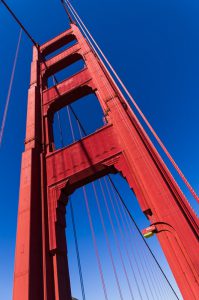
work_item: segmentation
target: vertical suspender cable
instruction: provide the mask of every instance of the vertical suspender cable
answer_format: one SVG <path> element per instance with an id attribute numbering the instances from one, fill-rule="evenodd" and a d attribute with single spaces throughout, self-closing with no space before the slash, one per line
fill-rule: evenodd
<path id="1" fill-rule="evenodd" d="M 102 182 L 99 178 L 100 187 L 102 192 L 103 198 L 106 208 L 108 216 L 111 226 L 115 242 L 119 255 L 122 266 L 125 276 L 129 290 L 131 297 L 132 300 L 134 300 L 135 299 L 133 293 L 129 278 L 127 271 L 122 254 L 121 248 L 119 242 L 119 240 L 117 236 L 113 221 L 108 204 L 104 189 L 102 183 Z"/>
<path id="2" fill-rule="evenodd" d="M 60 134 L 60 138 L 61 146 L 64 147 L 63 130 L 62 132 L 62 130 L 60 116 L 59 111 L 55 114 L 57 114 L 58 125 Z"/>
<path id="3" fill-rule="evenodd" d="M 76 226 L 74 217 L 74 213 L 73 206 L 71 200 L 70 201 L 70 206 L 72 221 L 73 231 L 74 235 L 75 243 L 76 252 L 78 265 L 80 280 L 82 296 L 83 300 L 86 300 L 84 284 L 83 279 L 81 264 L 79 248 L 78 243 L 77 237 Z"/>
<path id="4" fill-rule="evenodd" d="M 112 265 L 116 281 L 116 282 L 118 289 L 120 297 L 121 300 L 123 300 L 124 299 L 122 293 L 120 283 L 118 277 L 117 271 L 113 257 L 113 256 L 109 240 L 105 224 L 103 217 L 102 212 L 100 205 L 99 199 L 98 197 L 96 188 L 94 183 L 92 183 L 92 185 L 96 201 L 100 218 L 104 233 L 107 245 L 108 250 Z"/>
<path id="5" fill-rule="evenodd" d="M 92 219 L 89 206 L 88 199 L 85 186 L 83 188 L 84 199 L 86 206 L 86 208 L 88 216 L 90 227 L 92 235 L 93 242 L 96 256 L 101 280 L 103 289 L 105 299 L 108 300 L 107 290 L 106 287 L 103 272 L 101 264 L 101 259 L 100 261 L 99 253 L 97 245 L 95 233 Z"/>
<path id="6" fill-rule="evenodd" d="M 112 193 L 114 198 L 114 202 L 113 200 L 111 200 L 112 204 L 113 207 L 115 201 L 117 208 L 119 215 L 123 225 L 123 228 L 125 232 L 123 235 L 123 236 L 127 237 L 127 227 L 125 226 L 124 219 L 122 215 L 121 211 L 119 207 L 119 201 L 117 201 L 116 195 L 112 185 L 111 185 L 110 181 L 109 181 L 111 188 Z M 139 267 L 136 256 L 135 256 L 133 251 L 131 251 L 134 257 L 134 260 L 136 264 L 141 281 L 144 289 L 144 291 L 148 300 L 149 300 L 149 296 L 147 292 L 144 280 L 142 276 L 144 274 L 144 271 L 142 275 L 142 273 Z M 141 290 L 138 284 L 137 285 L 137 280 L 135 275 L 135 279 L 138 289 L 141 300 L 142 298 L 143 300 Z M 111 197 L 111 193 L 109 189 L 107 180 L 105 178 L 106 183 L 106 187 L 108 191 L 109 197 L 109 198 Z M 133 273 L 135 272 L 132 269 Z"/>
<path id="7" fill-rule="evenodd" d="M 72 201 L 70 201 L 70 206 L 72 221 L 73 230 L 75 242 L 76 253 L 77 257 L 78 267 L 80 280 L 82 296 L 83 300 L 86 300 L 84 284 L 82 270 L 80 255 L 79 247 L 78 242 L 77 236 L 76 225 L 74 215 L 74 213 Z M 67 107 L 67 111 L 69 120 L 70 128 L 72 136 L 73 142 L 75 141 L 75 136 L 72 124 L 70 113 L 68 106 Z"/>
<path id="8" fill-rule="evenodd" d="M 123 241 L 125 250 L 133 273 L 134 273 L 133 267 L 129 253 L 127 245 L 124 236 L 124 232 L 123 234 L 119 219 L 117 215 L 116 209 L 110 191 L 106 178 L 103 180 L 105 181 L 106 189 L 107 189 L 111 204 L 112 208 L 113 208 L 113 212 L 115 216 L 116 220 L 120 233 L 122 240 Z M 152 298 L 155 299 L 153 293 L 152 289 L 151 288 L 149 284 L 149 288 Z M 149 299 L 146 289 L 145 284 L 143 281 L 144 287 L 144 289 L 146 293 L 147 299 Z M 137 264 L 138 269 L 139 269 L 139 265 Z M 120 211 L 119 212 L 120 214 Z M 122 221 L 122 218 L 121 219 Z M 136 259 L 135 260 L 136 262 Z"/>
<path id="9" fill-rule="evenodd" d="M 57 114 L 58 125 L 60 134 L 60 138 L 61 146 L 64 147 L 63 131 L 62 129 L 60 115 L 59 111 L 58 110 L 56 114 Z M 52 76 L 53 84 L 55 85 L 57 84 L 57 80 L 56 80 L 55 76 Z"/>
<path id="10" fill-rule="evenodd" d="M 67 111 L 69 122 L 70 127 L 71 131 L 71 135 L 72 135 L 73 142 L 75 142 L 75 135 L 72 123 L 70 112 L 68 105 L 67 107 Z"/>
<path id="11" fill-rule="evenodd" d="M 4 110 L 2 122 L 0 132 L 0 148 L 2 144 L 2 142 L 5 126 L 6 120 L 9 106 L 11 95 L 14 79 L 16 67 L 19 51 L 21 40 L 22 33 L 22 29 L 20 29 L 18 41 L 15 56 L 12 71 L 11 75 L 10 82 L 8 90 L 8 92 L 6 100 L 5 108 Z"/>

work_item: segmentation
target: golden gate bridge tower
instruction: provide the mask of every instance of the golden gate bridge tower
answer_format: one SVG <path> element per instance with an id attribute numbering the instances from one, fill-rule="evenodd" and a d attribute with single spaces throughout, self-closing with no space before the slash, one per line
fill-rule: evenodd
<path id="1" fill-rule="evenodd" d="M 185 300 L 198 299 L 199 293 L 198 276 L 199 272 L 198 237 L 199 230 L 197 217 L 165 164 L 121 92 L 104 64 L 78 26 L 70 16 L 70 28 L 42 45 L 34 45 L 31 67 L 30 87 L 28 93 L 28 102 L 25 147 L 22 157 L 18 219 L 14 279 L 13 300 L 72 300 L 65 231 L 66 225 L 65 214 L 69 196 L 77 189 L 106 175 L 119 173 L 125 179 L 134 193 L 144 214 L 151 223 L 148 233 L 155 232 L 181 292 Z M 53 129 L 53 120 L 56 112 L 89 94 L 94 94 L 103 111 L 106 123 L 100 129 L 66 147 L 56 150 L 54 142 Z M 48 87 L 48 78 L 64 68 L 82 59 L 85 63 L 83 70 L 59 83 L 55 80 L 53 87 Z M 73 41 L 77 41 L 71 46 L 48 59 L 47 56 Z"/>

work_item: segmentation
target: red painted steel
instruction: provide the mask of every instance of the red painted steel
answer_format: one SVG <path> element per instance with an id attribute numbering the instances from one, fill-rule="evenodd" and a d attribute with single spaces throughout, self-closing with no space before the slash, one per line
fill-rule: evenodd
<path id="1" fill-rule="evenodd" d="M 17 236 L 13 296 L 14 300 L 67 300 L 71 299 L 65 231 L 65 208 L 69 195 L 77 188 L 106 174 L 120 172 L 134 192 L 144 213 L 157 230 L 157 236 L 175 277 L 184 298 L 189 300 L 198 298 L 199 293 L 198 276 L 199 272 L 198 243 L 198 219 L 152 144 L 149 138 L 112 81 L 103 66 L 82 35 L 76 25 L 72 24 L 71 28 L 40 47 L 41 56 L 34 47 L 31 71 L 31 80 L 28 98 L 27 122 L 25 148 L 22 159 Z M 99 130 L 85 138 L 65 148 L 55 151 L 54 145 L 52 125 L 54 113 L 63 107 L 92 92 L 96 95 L 107 120 L 107 124 Z M 85 63 L 85 68 L 77 74 L 51 88 L 47 88 L 47 77 L 76 61 L 82 58 Z M 41 58 L 74 40 L 78 42 L 73 46 L 45 62 Z"/>

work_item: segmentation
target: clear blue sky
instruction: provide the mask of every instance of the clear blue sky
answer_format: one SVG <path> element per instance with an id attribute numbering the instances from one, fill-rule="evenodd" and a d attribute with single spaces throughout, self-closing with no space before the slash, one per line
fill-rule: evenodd
<path id="1" fill-rule="evenodd" d="M 197 0 L 185 0 L 181 1 L 173 0 L 122 0 L 108 0 L 82 1 L 72 0 L 75 6 L 117 71 L 124 81 L 149 120 L 197 192 L 199 192 L 198 172 L 199 168 L 199 141 L 198 137 L 199 123 L 198 113 L 199 107 L 199 41 L 198 37 L 199 27 L 199 4 Z M 10 106 L 7 120 L 2 148 L 0 150 L 0 199 L 1 203 L 0 222 L 0 300 L 11 300 L 18 196 L 21 154 L 24 147 L 27 93 L 29 82 L 30 65 L 32 52 L 31 44 L 23 34 Z M 63 9 L 59 0 L 40 0 L 16 1 L 7 1 L 34 37 L 40 44 L 60 33 L 69 26 Z M 102 300 L 103 296 L 96 269 L 96 262 L 92 248 L 92 243 L 80 190 L 73 197 L 76 214 L 79 240 L 88 299 Z M 0 120 L 4 108 L 19 29 L 2 5 L 0 3 Z M 72 286 L 74 296 L 81 300 L 76 263 L 73 253 L 74 249 L 74 242 L 71 229 L 70 211 L 68 214 L 68 243 Z M 135 200 L 125 184 L 116 177 L 116 181 L 121 187 L 121 192 L 125 198 L 140 228 L 147 226 L 147 222 L 141 212 Z M 119 300 L 115 287 L 114 279 L 108 266 L 108 256 L 104 254 L 102 261 L 104 269 L 110 288 L 110 300 Z M 157 256 L 172 282 L 173 280 L 155 238 L 151 238 L 150 243 Z M 95 227 L 99 245 L 100 253 L 106 253 L 105 247 L 102 243 L 103 235 L 99 222 L 96 221 Z M 124 276 L 120 275 L 125 300 L 131 299 L 128 293 Z M 198 208 L 185 189 L 183 189 L 195 210 L 198 212 Z M 93 214 L 97 219 L 96 208 L 90 201 Z M 134 244 L 139 248 L 135 233 L 133 237 Z M 111 237 L 111 230 L 106 219 L 108 231 Z M 82 109 L 77 107 L 78 112 L 82 115 Z M 86 127 L 86 118 L 82 116 Z M 111 240 L 112 246 L 115 242 Z"/>

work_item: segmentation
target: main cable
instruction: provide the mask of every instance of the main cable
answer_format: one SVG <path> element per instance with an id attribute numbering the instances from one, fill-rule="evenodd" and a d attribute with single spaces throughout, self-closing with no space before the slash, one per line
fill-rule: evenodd
<path id="1" fill-rule="evenodd" d="M 61 0 L 61 2 L 63 5 L 65 11 L 69 19 L 70 23 L 74 23 L 74 22 L 70 13 L 67 6 L 65 4 L 64 0 Z"/>
<path id="2" fill-rule="evenodd" d="M 5 7 L 12 16 L 17 23 L 25 33 L 31 41 L 36 47 L 37 49 L 39 46 L 39 45 L 34 39 L 28 31 L 24 26 L 22 23 L 13 11 L 4 0 L 0 0 Z"/>

